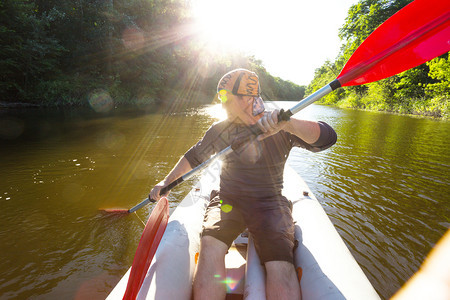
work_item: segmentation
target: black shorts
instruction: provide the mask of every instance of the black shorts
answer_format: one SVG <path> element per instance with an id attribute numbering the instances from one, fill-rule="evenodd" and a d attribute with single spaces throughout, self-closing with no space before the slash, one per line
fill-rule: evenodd
<path id="1" fill-rule="evenodd" d="M 256 250 L 262 263 L 270 261 L 287 261 L 293 263 L 294 239 L 294 225 L 291 212 L 292 208 L 291 202 L 281 195 L 272 199 L 264 199 L 264 203 L 257 199 L 237 199 L 230 201 L 220 196 L 216 190 L 211 195 L 211 201 L 207 208 L 204 219 L 202 236 L 211 236 L 223 242 L 229 247 L 237 236 L 247 228 L 252 235 Z M 233 205 L 236 201 L 240 201 L 245 205 Z"/>

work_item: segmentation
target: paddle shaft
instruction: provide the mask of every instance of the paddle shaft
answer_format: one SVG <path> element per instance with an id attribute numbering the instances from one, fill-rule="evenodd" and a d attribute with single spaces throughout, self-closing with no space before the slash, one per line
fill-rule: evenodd
<path id="1" fill-rule="evenodd" d="M 311 104 L 335 90 L 341 86 L 340 82 L 337 79 L 326 85 L 312 94 L 298 102 L 295 106 L 286 111 L 281 111 L 279 117 L 278 116 L 279 121 L 283 120 L 287 120 L 293 115 L 294 115 Z"/>

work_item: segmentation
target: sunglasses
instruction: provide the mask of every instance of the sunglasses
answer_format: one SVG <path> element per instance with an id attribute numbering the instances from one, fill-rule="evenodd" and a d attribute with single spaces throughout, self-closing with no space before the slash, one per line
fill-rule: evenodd
<path id="1" fill-rule="evenodd" d="M 265 110 L 264 103 L 261 97 L 253 97 L 252 110 L 252 111 L 253 116 L 256 116 L 264 112 Z"/>

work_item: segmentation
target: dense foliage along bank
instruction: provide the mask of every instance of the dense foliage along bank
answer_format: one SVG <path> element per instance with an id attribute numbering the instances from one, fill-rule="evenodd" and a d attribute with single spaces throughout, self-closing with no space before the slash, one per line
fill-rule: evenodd
<path id="1" fill-rule="evenodd" d="M 395 76 L 376 82 L 361 86 L 349 87 L 335 91 L 324 98 L 321 102 L 340 106 L 375 110 L 380 110 L 412 114 L 417 114 L 448 118 L 449 114 L 450 84 L 450 59 L 448 53 L 424 64 Z M 357 4 L 353 5 L 349 10 L 346 22 L 340 29 L 340 37 L 343 42 L 340 53 L 334 62 L 328 61 L 315 71 L 315 77 L 306 90 L 308 95 L 336 78 L 340 71 L 352 54 L 368 35 L 387 19 L 412 0 L 360 0 Z"/>
<path id="2" fill-rule="evenodd" d="M 192 24 L 188 1 L 180 0 L 80 0 L 76 1 L 62 0 L 37 0 L 33 1 L 5 0 L 0 3 L 0 37 L 2 46 L 0 50 L 0 101 L 4 103 L 31 103 L 41 105 L 80 105 L 89 102 L 107 102 L 113 100 L 114 104 L 131 103 L 159 106 L 171 106 L 181 102 L 188 103 L 211 98 L 220 76 L 234 67 L 245 67 L 256 71 L 260 76 L 261 81 L 268 99 L 299 99 L 304 96 L 305 88 L 270 75 L 257 59 L 242 55 L 207 51 Z"/>

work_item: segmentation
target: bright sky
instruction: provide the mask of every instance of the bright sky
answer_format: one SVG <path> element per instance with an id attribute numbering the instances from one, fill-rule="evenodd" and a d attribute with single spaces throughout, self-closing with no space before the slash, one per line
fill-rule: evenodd
<path id="1" fill-rule="evenodd" d="M 339 52 L 341 42 L 338 36 L 338 30 L 344 24 L 348 10 L 352 4 L 357 4 L 358 0 L 251 0 L 192 0 L 194 4 L 194 12 L 199 21 L 200 27 L 206 39 L 212 44 L 223 47 L 232 48 L 254 55 L 258 59 L 262 60 L 265 67 L 271 74 L 301 85 L 307 85 L 313 79 L 315 69 L 321 66 L 327 59 L 334 60 Z"/>

